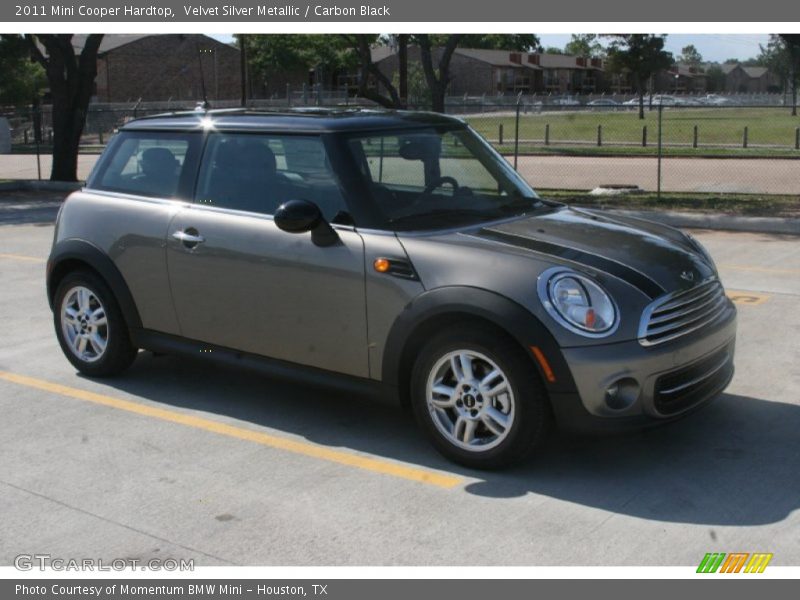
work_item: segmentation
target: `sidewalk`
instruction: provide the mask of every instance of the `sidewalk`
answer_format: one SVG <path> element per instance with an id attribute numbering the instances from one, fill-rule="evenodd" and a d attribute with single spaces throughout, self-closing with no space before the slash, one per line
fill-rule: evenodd
<path id="1" fill-rule="evenodd" d="M 662 164 L 662 191 L 671 192 L 756 193 L 792 195 L 800 193 L 800 160 L 788 159 L 761 160 L 757 159 L 717 159 L 665 158 Z M 655 191 L 657 180 L 657 164 L 654 158 L 543 156 L 520 156 L 519 171 L 534 188 L 551 189 L 588 190 L 602 185 L 613 184 L 635 185 L 644 190 Z M 0 179 L 37 179 L 36 155 L 10 154 L 0 156 Z M 100 155 L 79 155 L 78 178 L 85 180 Z M 51 156 L 41 155 L 42 179 L 50 178 Z"/>
<path id="2" fill-rule="evenodd" d="M 0 159 L 0 181 L 7 179 L 24 179 L 33 180 L 38 179 L 36 154 L 1 154 Z M 78 177 L 81 181 L 86 179 L 99 158 L 99 155 L 80 154 L 78 161 Z M 41 164 L 41 176 L 43 180 L 49 179 L 52 163 L 52 156 L 43 154 L 40 158 Z"/>

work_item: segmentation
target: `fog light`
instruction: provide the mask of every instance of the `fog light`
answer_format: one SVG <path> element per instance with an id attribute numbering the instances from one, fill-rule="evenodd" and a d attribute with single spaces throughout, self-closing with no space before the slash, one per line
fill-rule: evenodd
<path id="1" fill-rule="evenodd" d="M 609 385 L 605 392 L 605 403 L 607 407 L 613 410 L 622 410 L 628 408 L 638 399 L 640 392 L 640 387 L 637 381 L 632 378 L 622 378 Z"/>

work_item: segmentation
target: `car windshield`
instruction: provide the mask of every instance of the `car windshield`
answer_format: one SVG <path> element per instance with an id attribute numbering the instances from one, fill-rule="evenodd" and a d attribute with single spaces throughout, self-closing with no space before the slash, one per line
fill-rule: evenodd
<path id="1" fill-rule="evenodd" d="M 521 215 L 544 206 L 534 191 L 486 141 L 467 127 L 430 128 L 357 134 L 349 138 L 349 147 L 371 194 L 373 206 L 377 208 L 384 228 L 395 230 L 428 229 L 452 226 L 459 226 Z"/>

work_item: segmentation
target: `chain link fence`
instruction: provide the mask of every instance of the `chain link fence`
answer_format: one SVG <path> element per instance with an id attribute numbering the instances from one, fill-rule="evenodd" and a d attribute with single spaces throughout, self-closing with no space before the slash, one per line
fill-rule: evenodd
<path id="1" fill-rule="evenodd" d="M 685 97 L 658 95 L 645 99 L 644 119 L 638 118 L 638 100 L 630 97 L 588 96 L 579 97 L 518 95 L 487 98 L 448 97 L 447 112 L 459 116 L 485 137 L 539 190 L 556 192 L 607 195 L 633 190 L 656 194 L 761 194 L 800 197 L 800 118 L 791 115 L 791 107 L 781 105 L 782 95 L 708 96 L 705 103 Z M 16 160 L 17 168 L 3 168 L 0 178 L 47 178 L 52 139 L 52 117 L 48 106 L 37 112 L 25 109 L 4 114 L 11 126 L 12 162 Z M 84 178 L 114 131 L 129 120 L 148 115 L 195 108 L 168 102 L 142 102 L 131 105 L 92 105 L 88 111 L 81 143 L 79 175 Z M 305 90 L 300 95 L 250 101 L 250 109 L 273 110 L 309 106 L 350 107 L 374 105 L 339 91 Z M 236 107 L 237 101 L 215 103 L 215 108 Z"/>

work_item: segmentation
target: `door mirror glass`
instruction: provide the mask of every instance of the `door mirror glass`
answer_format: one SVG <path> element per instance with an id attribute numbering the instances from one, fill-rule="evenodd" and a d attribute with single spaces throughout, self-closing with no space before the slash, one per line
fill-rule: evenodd
<path id="1" fill-rule="evenodd" d="M 278 207 L 274 215 L 274 221 L 278 228 L 289 233 L 299 233 L 311 231 L 318 227 L 324 220 L 321 211 L 317 205 L 306 200 L 289 200 Z"/>

